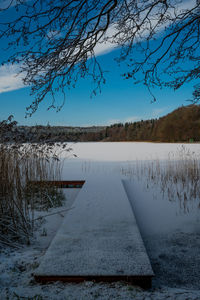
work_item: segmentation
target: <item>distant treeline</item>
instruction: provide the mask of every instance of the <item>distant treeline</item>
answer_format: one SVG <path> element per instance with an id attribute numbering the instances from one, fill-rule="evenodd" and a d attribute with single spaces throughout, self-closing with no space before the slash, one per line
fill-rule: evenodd
<path id="1" fill-rule="evenodd" d="M 183 106 L 177 109 L 165 116 L 158 119 L 154 119 L 129 123 L 122 124 L 122 123 L 112 125 L 98 132 L 83 133 L 79 138 L 80 141 L 143 141 L 166 142 L 191 142 L 200 141 L 200 105 L 190 105 L 188 106 Z"/>
<path id="2" fill-rule="evenodd" d="M 26 142 L 38 142 L 42 141 L 55 142 L 67 142 L 74 141 L 72 142 L 103 141 L 142 141 L 165 142 L 196 142 L 200 141 L 200 105 L 190 105 L 188 106 L 183 106 L 177 109 L 165 116 L 158 119 L 144 120 L 136 122 L 124 124 L 120 123 L 109 126 L 74 127 L 60 126 L 49 126 L 51 125 L 44 126 L 38 125 L 30 127 L 28 126 L 13 126 L 10 128 L 8 123 L 6 131 L 0 127 L 0 136 L 4 136 L 4 140 L 10 141 L 15 140 Z M 6 122 L 1 122 L 0 124 L 4 124 Z"/>

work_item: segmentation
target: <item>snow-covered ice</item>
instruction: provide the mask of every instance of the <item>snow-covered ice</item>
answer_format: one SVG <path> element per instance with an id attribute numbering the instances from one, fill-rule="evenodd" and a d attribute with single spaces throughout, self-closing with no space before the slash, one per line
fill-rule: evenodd
<path id="1" fill-rule="evenodd" d="M 88 142 L 86 143 L 68 143 L 69 147 L 72 147 L 74 153 L 77 155 L 78 159 L 84 160 L 97 161 L 113 161 L 117 162 L 122 161 L 149 160 L 158 158 L 160 160 L 168 158 L 169 153 L 176 153 L 184 147 L 195 153 L 200 154 L 200 144 L 196 144 L 164 143 L 137 142 Z"/>

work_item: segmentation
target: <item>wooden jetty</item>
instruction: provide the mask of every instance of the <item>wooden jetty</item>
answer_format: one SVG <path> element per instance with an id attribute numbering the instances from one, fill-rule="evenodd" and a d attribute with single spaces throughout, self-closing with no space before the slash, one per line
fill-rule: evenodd
<path id="1" fill-rule="evenodd" d="M 34 275 L 36 280 L 42 282 L 56 281 L 79 282 L 86 280 L 104 281 L 108 282 L 113 281 L 124 280 L 147 288 L 151 286 L 151 281 L 154 274 L 143 242 L 137 225 L 135 217 L 122 183 L 119 178 L 112 178 L 106 177 L 103 179 L 91 178 L 84 183 L 73 205 L 73 209 L 67 213 L 61 226 L 45 254 L 39 266 Z"/>

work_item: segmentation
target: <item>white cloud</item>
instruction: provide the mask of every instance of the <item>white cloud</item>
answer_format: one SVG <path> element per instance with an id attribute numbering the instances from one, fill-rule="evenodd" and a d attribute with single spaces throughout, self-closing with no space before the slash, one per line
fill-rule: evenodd
<path id="1" fill-rule="evenodd" d="M 106 120 L 99 123 L 97 122 L 87 123 L 80 125 L 83 127 L 100 126 L 109 126 L 115 124 L 122 123 L 124 124 L 128 122 L 128 123 L 137 122 L 135 121 L 139 121 L 143 118 L 142 117 L 136 116 L 130 116 L 132 117 L 128 117 L 124 119 L 116 119 L 118 118 L 114 119 Z"/>
<path id="2" fill-rule="evenodd" d="M 103 42 L 100 41 L 96 46 L 94 50 L 96 56 L 101 55 L 103 55 L 119 47 L 120 46 L 116 43 L 112 43 L 108 40 L 115 34 L 118 33 L 117 29 L 113 26 L 115 25 L 111 25 L 108 29 L 105 35 L 102 39 L 102 41 L 105 37 L 109 39 L 107 40 L 109 41 Z M 181 2 L 177 4 L 176 11 L 176 15 L 180 13 L 185 10 L 192 9 L 196 4 L 196 0 L 187 0 L 185 1 L 181 1 Z M 168 26 L 170 25 L 170 21 L 167 22 L 160 26 L 158 31 L 157 32 L 158 34 L 165 30 L 166 26 Z M 142 40 L 143 40 L 148 33 L 148 28 L 146 28 L 140 35 L 139 39 Z M 153 20 L 151 20 L 151 27 L 154 27 L 155 24 L 156 26 L 157 20 L 155 19 Z M 173 9 L 168 11 L 175 17 Z M 130 37 L 131 35 L 132 34 L 130 30 Z M 129 22 L 129 19 L 126 21 Z M 138 39 L 138 34 L 137 37 Z"/>
<path id="3" fill-rule="evenodd" d="M 142 117 L 136 116 L 132 116 L 127 118 L 122 122 L 125 123 L 132 123 L 138 121 L 139 121 L 143 118 Z"/>
<path id="4" fill-rule="evenodd" d="M 0 93 L 16 90 L 23 88 L 24 86 L 22 79 L 23 75 L 21 74 L 18 75 L 19 70 L 19 66 L 17 65 L 7 65 L 9 64 L 0 67 Z"/>
<path id="5" fill-rule="evenodd" d="M 138 121 L 139 121 L 143 118 L 142 117 L 136 116 L 132 116 L 128 117 L 124 119 L 112 119 L 104 122 L 102 125 L 104 125 L 108 126 L 114 124 L 121 123 L 125 124 L 123 123 L 132 123 Z"/>
<path id="6" fill-rule="evenodd" d="M 187 1 L 181 1 L 178 6 L 178 10 L 180 10 L 191 9 L 196 6 L 197 2 L 196 0 L 188 0 L 190 1 L 185 0 Z"/>
<path id="7" fill-rule="evenodd" d="M 6 65 L 0 67 L 0 93 L 6 92 L 23 88 L 24 86 L 22 79 L 23 75 L 22 74 L 18 75 L 19 67 L 18 65 Z M 112 43 L 108 41 L 104 42 L 101 41 L 96 45 L 95 50 L 95 55 L 103 55 L 117 48 L 119 46 L 115 43 Z M 196 2 L 195 0 L 191 0 L 189 1 L 185 1 L 181 2 L 177 9 L 180 13 L 181 10 L 187 9 L 190 9 L 195 6 Z M 128 119 L 123 121 L 121 120 L 111 120 L 107 122 L 107 124 L 111 124 L 121 122 L 133 122 L 139 119 L 134 119 L 139 117 L 135 117 L 126 118 Z M 108 29 L 106 33 L 106 37 L 108 38 L 113 36 L 116 32 L 115 26 L 111 25 Z M 10 2 L 10 0 L 6 0 L 2 1 L 0 0 L 1 1 L 0 5 L 0 9 L 7 7 L 7 6 Z M 161 32 L 164 28 L 164 25 L 163 28 L 159 28 Z M 145 31 L 143 34 L 143 38 L 145 38 Z M 13 1 L 12 6 L 17 2 Z M 165 26 L 167 25 L 166 23 Z"/>
<path id="8" fill-rule="evenodd" d="M 104 125 L 109 126 L 113 124 L 121 123 L 122 121 L 119 119 L 110 119 L 112 120 L 105 121 Z"/>
<path id="9" fill-rule="evenodd" d="M 168 108 L 166 107 L 161 108 L 153 109 L 152 114 L 152 118 L 159 118 L 161 114 L 165 112 Z"/>
<path id="10" fill-rule="evenodd" d="M 94 51 L 96 56 L 105 54 L 120 46 L 116 43 L 112 43 L 109 41 L 102 42 L 103 39 L 106 38 L 112 38 L 112 37 L 116 32 L 115 26 L 111 25 L 106 32 L 106 33 L 99 43 L 95 46 Z"/>

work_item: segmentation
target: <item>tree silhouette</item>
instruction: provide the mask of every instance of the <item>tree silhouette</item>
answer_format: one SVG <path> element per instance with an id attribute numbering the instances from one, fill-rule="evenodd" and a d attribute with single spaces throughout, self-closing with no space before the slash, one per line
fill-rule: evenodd
<path id="1" fill-rule="evenodd" d="M 109 45 L 109 47 L 119 47 L 120 55 L 116 58 L 118 62 L 128 60 L 129 72 L 124 74 L 125 78 L 130 78 L 137 82 L 143 82 L 151 92 L 152 87 L 160 87 L 167 86 L 177 89 L 186 83 L 199 78 L 200 74 L 199 54 L 200 46 L 199 36 L 200 12 L 200 1 L 160 0 L 145 0 L 141 1 L 133 0 L 71 0 L 67 1 L 57 0 L 3 0 L 0 6 L 0 16 L 6 15 L 7 22 L 0 22 L 0 37 L 9 40 L 8 46 L 13 49 L 13 54 L 6 63 L 18 64 L 24 77 L 24 84 L 31 86 L 31 94 L 35 95 L 35 99 L 27 111 L 30 115 L 35 111 L 48 93 L 52 95 L 52 103 L 51 107 L 55 107 L 55 93 L 60 91 L 65 95 L 65 87 L 74 87 L 78 79 L 90 76 L 95 83 L 94 94 L 101 89 L 101 85 L 105 83 L 104 72 L 99 64 L 97 55 L 100 48 Z M 193 101 L 199 101 L 200 96 L 200 85 L 195 82 L 193 97 Z M 8 12 L 15 8 L 17 17 L 13 19 L 13 14 Z"/>

